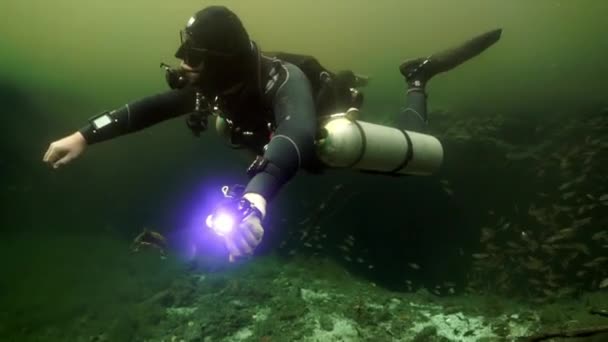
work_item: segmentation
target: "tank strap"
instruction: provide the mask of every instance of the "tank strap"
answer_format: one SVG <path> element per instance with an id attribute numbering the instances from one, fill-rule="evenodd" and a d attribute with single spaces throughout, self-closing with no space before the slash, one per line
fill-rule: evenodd
<path id="1" fill-rule="evenodd" d="M 405 157 L 403 161 L 398 167 L 391 171 L 389 172 L 392 173 L 397 173 L 407 166 L 409 163 L 413 158 L 413 152 L 412 143 L 411 139 L 408 134 L 405 130 L 400 130 L 403 134 L 406 140 L 408 145 L 408 149 Z"/>

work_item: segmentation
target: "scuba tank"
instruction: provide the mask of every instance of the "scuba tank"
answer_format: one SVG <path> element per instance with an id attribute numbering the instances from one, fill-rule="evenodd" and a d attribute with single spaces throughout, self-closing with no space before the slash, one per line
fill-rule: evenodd
<path id="1" fill-rule="evenodd" d="M 324 165 L 334 168 L 350 168 L 368 172 L 398 175 L 430 175 L 438 170 L 443 160 L 443 148 L 438 139 L 433 136 L 357 120 L 359 110 L 351 107 L 347 112 L 330 115 L 322 119 L 315 144 L 317 157 Z"/>

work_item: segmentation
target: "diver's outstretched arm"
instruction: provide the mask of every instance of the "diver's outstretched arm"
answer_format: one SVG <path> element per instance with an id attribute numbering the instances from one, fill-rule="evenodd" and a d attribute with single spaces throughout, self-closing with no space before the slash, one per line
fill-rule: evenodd
<path id="1" fill-rule="evenodd" d="M 140 130 L 171 118 L 192 112 L 195 106 L 195 91 L 190 87 L 179 89 L 174 89 L 140 99 L 129 103 L 119 108 L 109 112 L 101 114 L 89 120 L 87 124 L 78 130 L 85 139 L 88 145 L 108 140 L 130 133 Z"/>
<path id="2" fill-rule="evenodd" d="M 448 71 L 481 53 L 498 41 L 501 37 L 502 29 L 495 29 L 473 38 L 455 47 L 440 52 L 427 57 L 418 58 L 407 60 L 400 65 L 400 72 L 405 78 L 408 87 L 406 96 L 407 106 L 397 117 L 397 127 L 401 129 L 406 129 L 412 131 L 425 132 L 428 120 L 427 113 L 427 95 L 425 87 L 429 80 L 434 76 L 440 73 Z"/>

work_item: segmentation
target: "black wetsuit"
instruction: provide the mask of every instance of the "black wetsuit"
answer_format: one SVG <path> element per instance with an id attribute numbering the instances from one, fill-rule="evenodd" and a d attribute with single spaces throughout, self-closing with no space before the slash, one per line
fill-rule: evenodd
<path id="1" fill-rule="evenodd" d="M 300 168 L 306 168 L 314 164 L 314 139 L 317 126 L 316 113 L 311 86 L 309 81 L 301 70 L 292 64 L 262 56 L 260 84 L 252 84 L 236 95 L 224 97 L 222 111 L 233 124 L 232 134 L 234 142 L 263 155 L 270 162 L 270 167 L 254 175 L 244 191 L 258 193 L 268 200 L 272 199 L 281 186 L 291 179 Z M 79 129 L 89 145 L 140 130 L 165 120 L 193 112 L 195 107 L 196 91 L 193 87 L 187 86 L 181 89 L 174 89 L 129 103 L 124 106 L 109 113 L 115 126 L 112 130 L 96 131 L 91 123 Z"/>
<path id="2" fill-rule="evenodd" d="M 232 122 L 231 143 L 248 148 L 269 161 L 268 167 L 254 175 L 244 191 L 258 193 L 268 200 L 272 199 L 281 187 L 293 177 L 300 168 L 317 172 L 320 166 L 314 150 L 314 140 L 317 128 L 317 111 L 311 83 L 302 70 L 294 65 L 281 60 L 260 55 L 260 61 L 257 82 L 249 82 L 245 89 L 232 96 L 223 96 L 221 100 L 223 116 Z M 196 99 L 196 90 L 191 85 L 134 101 L 109 113 L 114 123 L 114 129 L 96 131 L 91 123 L 79 130 L 90 145 L 95 143 L 140 130 L 165 120 L 193 112 Z M 409 107 L 397 119 L 397 128 L 422 131 L 426 125 L 426 95 L 423 89 L 412 88 L 407 93 Z"/>

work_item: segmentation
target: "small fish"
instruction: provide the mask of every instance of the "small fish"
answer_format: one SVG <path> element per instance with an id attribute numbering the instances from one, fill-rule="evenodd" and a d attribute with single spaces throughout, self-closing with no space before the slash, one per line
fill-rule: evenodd
<path id="1" fill-rule="evenodd" d="M 602 195 L 597 199 L 602 202 L 607 201 L 608 201 L 608 194 L 604 194 Z"/>
<path id="2" fill-rule="evenodd" d="M 578 215 L 582 215 L 587 209 L 587 206 L 582 206 L 578 209 L 577 213 Z"/>
<path id="3" fill-rule="evenodd" d="M 576 220 L 574 222 L 574 227 L 580 227 L 586 225 L 590 223 L 592 218 L 591 217 L 587 217 L 582 219 Z"/>
<path id="4" fill-rule="evenodd" d="M 576 183 L 580 183 L 584 181 L 586 177 L 585 173 L 584 175 L 583 173 L 582 175 L 576 178 L 573 182 Z"/>
<path id="5" fill-rule="evenodd" d="M 572 294 L 575 293 L 576 290 L 572 288 L 568 287 L 565 287 L 558 290 L 557 295 L 559 297 L 564 297 Z"/>
<path id="6" fill-rule="evenodd" d="M 524 265 L 529 269 L 534 270 L 538 270 L 542 268 L 543 266 L 543 265 L 542 261 L 536 258 L 530 256 L 529 258 L 528 256 L 528 260 Z"/>
<path id="7" fill-rule="evenodd" d="M 545 296 L 549 297 L 553 297 L 555 294 L 556 293 L 550 290 L 544 289 L 543 290 L 543 294 L 544 292 Z"/>
<path id="8" fill-rule="evenodd" d="M 562 245 L 559 248 L 560 248 L 565 249 L 572 249 L 578 251 L 587 255 L 590 255 L 590 251 L 589 251 L 588 247 L 581 243 L 568 243 L 570 244 Z M 558 247 L 556 245 L 556 248 L 558 248 Z"/>
<path id="9" fill-rule="evenodd" d="M 576 232 L 574 228 L 565 228 L 558 231 L 558 234 L 566 236 L 569 236 Z"/>
<path id="10" fill-rule="evenodd" d="M 564 211 L 562 212 L 567 212 L 572 210 L 572 207 L 567 206 L 555 205 L 556 204 L 552 205 L 553 210 L 559 212 Z"/>
<path id="11" fill-rule="evenodd" d="M 491 243 L 488 243 L 486 246 L 487 249 L 491 251 L 498 251 L 500 248 L 497 246 Z"/>
<path id="12" fill-rule="evenodd" d="M 596 233 L 592 235 L 592 240 L 596 241 L 599 240 L 608 240 L 608 231 L 603 231 Z"/>
<path id="13" fill-rule="evenodd" d="M 412 269 L 419 270 L 420 268 L 420 266 L 418 264 L 414 263 L 408 263 L 408 264 Z"/>
<path id="14" fill-rule="evenodd" d="M 506 244 L 510 247 L 516 249 L 521 249 L 521 246 L 518 244 L 512 241 L 508 241 Z"/>
<path id="15" fill-rule="evenodd" d="M 571 192 L 567 192 L 563 194 L 562 193 L 562 198 L 563 200 L 567 200 L 575 195 L 575 192 L 573 191 L 569 191 Z"/>
<path id="16" fill-rule="evenodd" d="M 472 254 L 473 258 L 479 259 L 483 259 L 488 257 L 490 255 L 483 253 L 476 253 Z"/>
<path id="17" fill-rule="evenodd" d="M 566 189 L 571 186 L 572 183 L 571 182 L 567 182 L 565 183 L 560 186 L 559 186 L 558 190 L 561 191 L 565 190 Z"/>
<path id="18" fill-rule="evenodd" d="M 604 288 L 608 287 L 608 278 L 606 278 L 602 280 L 599 285 L 599 288 Z"/>
<path id="19" fill-rule="evenodd" d="M 608 259 L 608 257 L 598 257 L 591 261 L 584 264 L 582 265 L 589 268 L 598 266 L 603 262 L 607 261 Z"/>

